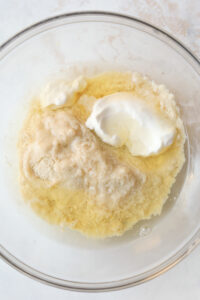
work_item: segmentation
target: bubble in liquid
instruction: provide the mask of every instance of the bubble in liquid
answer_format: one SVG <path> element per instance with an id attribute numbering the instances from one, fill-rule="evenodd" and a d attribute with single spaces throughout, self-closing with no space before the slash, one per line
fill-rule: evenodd
<path id="1" fill-rule="evenodd" d="M 148 236 L 146 235 L 150 234 L 151 230 L 151 228 L 147 226 L 141 226 L 139 232 L 139 236 L 141 237 Z"/>

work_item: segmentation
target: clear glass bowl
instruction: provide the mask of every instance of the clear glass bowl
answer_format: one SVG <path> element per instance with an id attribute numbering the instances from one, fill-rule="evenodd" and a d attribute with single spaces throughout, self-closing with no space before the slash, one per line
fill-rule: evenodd
<path id="1" fill-rule="evenodd" d="M 173 266 L 189 253 L 200 240 L 200 144 L 199 140 L 200 130 L 200 99 L 200 64 L 191 52 L 172 37 L 151 25 L 127 16 L 101 12 L 85 12 L 63 15 L 43 21 L 28 28 L 13 37 L 0 48 L 0 90 L 1 100 L 0 123 L 1 132 L 0 137 L 0 251 L 1 257 L 11 265 L 25 274 L 46 283 L 62 288 L 85 291 L 101 291 L 117 289 L 141 283 L 159 275 Z M 121 237 L 102 240 L 90 240 L 71 230 L 64 230 L 48 224 L 34 214 L 21 198 L 17 181 L 17 158 L 16 147 L 17 135 L 26 111 L 30 98 L 45 81 L 56 76 L 75 77 L 80 73 L 89 76 L 106 70 L 138 71 L 147 75 L 159 83 L 163 83 L 175 94 L 188 135 L 187 143 L 185 148 L 187 160 L 174 186 L 161 216 L 140 223 Z"/>

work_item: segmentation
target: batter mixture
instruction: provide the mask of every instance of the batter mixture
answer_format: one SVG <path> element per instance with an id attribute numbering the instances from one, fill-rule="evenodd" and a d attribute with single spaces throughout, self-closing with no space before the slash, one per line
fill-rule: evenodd
<path id="1" fill-rule="evenodd" d="M 20 166 L 20 184 L 22 193 L 25 199 L 40 216 L 51 223 L 70 227 L 79 231 L 88 236 L 99 237 L 117 236 L 122 234 L 140 220 L 147 219 L 160 213 L 178 173 L 181 169 L 185 160 L 184 151 L 185 133 L 173 95 L 162 85 L 158 85 L 144 76 L 137 73 L 125 73 L 109 72 L 90 78 L 79 77 L 71 82 L 59 81 L 53 82 L 46 86 L 35 100 L 31 104 L 29 113 L 20 132 L 18 145 Z"/>

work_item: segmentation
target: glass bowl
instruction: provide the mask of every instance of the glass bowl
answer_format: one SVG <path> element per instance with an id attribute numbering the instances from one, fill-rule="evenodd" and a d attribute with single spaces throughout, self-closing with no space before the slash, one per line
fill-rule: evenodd
<path id="1" fill-rule="evenodd" d="M 1 131 L 0 136 L 0 256 L 11 265 L 28 276 L 57 287 L 82 291 L 101 291 L 118 289 L 142 283 L 159 275 L 173 266 L 189 253 L 200 240 L 200 144 L 199 140 L 200 130 L 200 75 L 200 64 L 192 53 L 179 42 L 168 34 L 153 26 L 142 21 L 126 16 L 103 12 L 84 12 L 62 15 L 45 20 L 26 29 L 7 41 L 0 49 L 0 89 L 1 101 L 0 124 Z M 44 84 L 46 80 L 57 77 L 73 78 L 80 74 L 88 76 L 109 70 L 124 71 L 140 71 L 159 83 L 164 83 L 176 96 L 188 136 L 185 149 L 187 162 L 179 175 L 161 215 L 150 220 L 138 223 L 134 228 L 121 237 L 102 240 L 87 239 L 80 234 L 69 229 L 63 230 L 47 223 L 36 216 L 21 198 L 17 181 L 17 152 L 16 148 L 17 136 L 30 100 L 35 91 Z"/>

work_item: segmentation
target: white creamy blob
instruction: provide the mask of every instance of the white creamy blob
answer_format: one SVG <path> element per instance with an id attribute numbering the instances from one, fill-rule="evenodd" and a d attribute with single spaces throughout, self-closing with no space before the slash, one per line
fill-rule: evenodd
<path id="1" fill-rule="evenodd" d="M 87 81 L 85 80 L 83 76 L 79 76 L 73 81 L 69 83 L 67 83 L 63 80 L 57 81 L 52 82 L 47 85 L 41 93 L 40 98 L 42 107 L 46 107 L 52 105 L 61 106 L 67 103 L 67 101 L 71 99 L 77 92 L 81 92 L 85 89 L 87 85 Z"/>
<path id="2" fill-rule="evenodd" d="M 149 156 L 159 153 L 172 144 L 176 133 L 176 129 L 172 122 L 158 114 L 152 106 L 142 99 L 138 98 L 131 93 L 125 92 L 120 92 L 106 96 L 100 99 L 94 104 L 92 112 L 86 122 L 86 126 L 90 129 L 95 131 L 95 132 L 102 140 L 104 142 L 116 147 L 126 145 L 132 155 L 139 156 Z"/>

